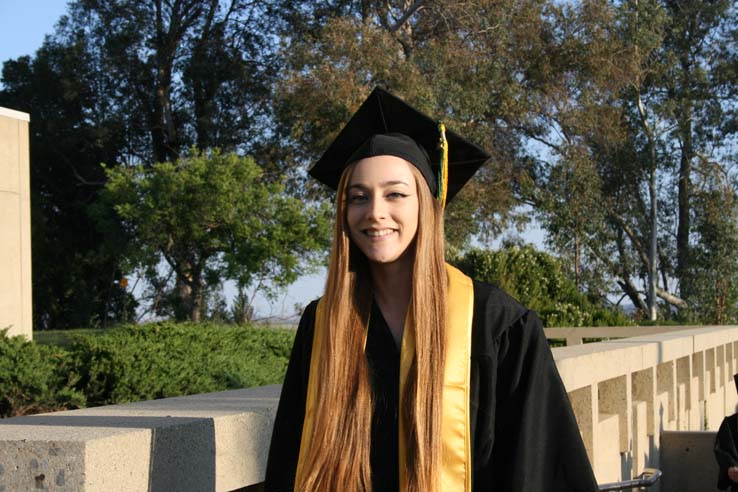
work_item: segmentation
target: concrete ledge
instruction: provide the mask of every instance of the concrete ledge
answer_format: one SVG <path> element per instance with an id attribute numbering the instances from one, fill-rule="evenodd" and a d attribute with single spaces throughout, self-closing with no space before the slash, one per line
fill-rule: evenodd
<path id="1" fill-rule="evenodd" d="M 60 491 L 223 492 L 238 490 L 262 482 L 280 386 L 263 387 L 37 415 L 0 420 L 0 491 L 37 490 Z"/>
<path id="2" fill-rule="evenodd" d="M 2 116 L 19 120 L 27 122 L 30 122 L 30 114 L 22 112 L 3 107 L 0 107 L 0 116 Z"/>

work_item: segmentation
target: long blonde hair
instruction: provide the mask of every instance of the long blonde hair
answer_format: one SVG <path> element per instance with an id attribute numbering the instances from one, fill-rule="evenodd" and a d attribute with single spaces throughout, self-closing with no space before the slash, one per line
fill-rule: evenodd
<path id="1" fill-rule="evenodd" d="M 305 492 L 342 490 L 353 491 L 371 491 L 370 451 L 371 441 L 372 389 L 368 362 L 363 350 L 373 293 L 368 260 L 351 242 L 346 221 L 346 190 L 356 164 L 347 167 L 340 180 L 336 200 L 336 216 L 333 242 L 324 297 L 327 327 L 321 331 L 322 358 L 319 362 L 318 392 L 313 430 L 303 429 L 312 434 L 310 447 L 301 458 L 303 472 L 297 478 L 296 490 Z M 414 359 L 409 371 L 403 401 L 401 417 L 405 431 L 404 439 L 406 451 L 406 481 L 408 492 L 426 492 L 439 490 L 440 484 L 441 452 L 440 428 L 443 374 L 445 358 L 445 335 L 447 280 L 444 255 L 443 211 L 419 171 L 412 165 L 419 201 L 418 231 L 414 242 L 415 254 L 410 311 L 416 348 Z"/>

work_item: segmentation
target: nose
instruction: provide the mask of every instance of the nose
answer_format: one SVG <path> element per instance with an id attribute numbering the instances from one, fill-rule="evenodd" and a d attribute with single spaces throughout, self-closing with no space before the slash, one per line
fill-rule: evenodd
<path id="1" fill-rule="evenodd" d="M 387 207 L 385 201 L 379 194 L 373 196 L 367 208 L 367 218 L 371 220 L 378 220 L 386 218 L 387 214 Z"/>

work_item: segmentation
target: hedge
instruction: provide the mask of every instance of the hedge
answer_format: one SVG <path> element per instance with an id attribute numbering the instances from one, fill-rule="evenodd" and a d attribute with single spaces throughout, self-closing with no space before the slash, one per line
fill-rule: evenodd
<path id="1" fill-rule="evenodd" d="M 53 411 L 84 406 L 86 402 L 84 394 L 75 387 L 77 382 L 74 371 L 69 365 L 68 352 L 58 347 L 38 345 L 20 336 L 8 337 L 6 329 L 0 331 L 0 417 L 5 417 Z"/>
<path id="2" fill-rule="evenodd" d="M 0 395 L 5 395 L 0 402 L 0 416 L 4 417 L 70 408 L 137 401 L 281 383 L 287 365 L 294 336 L 294 330 L 246 327 L 226 325 L 163 322 L 143 325 L 128 325 L 110 330 L 101 335 L 77 335 L 67 350 L 57 346 L 43 346 L 19 337 L 8 338 L 4 333 L 0 337 Z"/>

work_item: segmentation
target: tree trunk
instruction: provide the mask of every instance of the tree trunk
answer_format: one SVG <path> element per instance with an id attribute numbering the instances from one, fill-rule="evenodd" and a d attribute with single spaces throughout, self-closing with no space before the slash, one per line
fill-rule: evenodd
<path id="1" fill-rule="evenodd" d="M 682 110 L 682 121 L 679 123 L 682 143 L 681 150 L 678 186 L 678 219 L 676 243 L 677 247 L 677 277 L 680 281 L 680 285 L 684 286 L 688 283 L 689 255 L 690 212 L 691 178 L 692 161 L 694 152 L 692 138 L 691 105 L 684 103 Z"/>
<path id="2" fill-rule="evenodd" d="M 617 281 L 623 291 L 628 297 L 631 301 L 631 302 L 637 310 L 644 313 L 647 312 L 647 307 L 641 298 L 636 287 L 629 278 L 625 278 L 621 281 Z"/>
<path id="3" fill-rule="evenodd" d="M 176 289 L 177 299 L 175 307 L 174 305 L 175 317 L 178 321 L 183 321 L 187 319 L 191 311 L 190 306 L 191 306 L 192 292 L 191 284 L 188 278 L 183 273 L 177 272 Z"/>
<path id="4" fill-rule="evenodd" d="M 190 316 L 190 320 L 194 322 L 200 322 L 203 308 L 203 287 L 201 278 L 201 274 L 196 267 L 196 269 L 192 276 L 191 304 Z"/>
<path id="5" fill-rule="evenodd" d="M 665 301 L 669 304 L 675 306 L 679 308 L 684 308 L 688 307 L 687 302 L 680 298 L 672 294 L 661 289 L 656 288 L 656 295 L 660 298 Z"/>
<path id="6" fill-rule="evenodd" d="M 657 318 L 657 305 L 656 300 L 657 278 L 657 230 L 658 226 L 657 207 L 656 173 L 655 150 L 652 143 L 652 165 L 649 185 L 650 205 L 650 220 L 651 224 L 649 256 L 649 271 L 648 276 L 649 286 L 648 291 L 649 319 L 654 322 Z"/>

